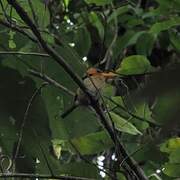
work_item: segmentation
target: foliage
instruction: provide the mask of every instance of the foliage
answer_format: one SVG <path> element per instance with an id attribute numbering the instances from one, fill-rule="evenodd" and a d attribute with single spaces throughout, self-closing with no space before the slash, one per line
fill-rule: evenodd
<path id="1" fill-rule="evenodd" d="M 102 70 L 107 69 L 118 73 L 118 78 L 113 83 L 114 87 L 106 87 L 102 93 L 103 102 L 108 110 L 105 114 L 114 124 L 119 138 L 126 150 L 139 164 L 150 179 L 167 179 L 180 178 L 180 160 L 179 156 L 180 150 L 179 128 L 180 106 L 180 82 L 179 78 L 180 74 L 179 56 L 180 48 L 179 18 L 180 4 L 178 0 L 125 1 L 107 0 L 49 0 L 23 1 L 17 0 L 32 20 L 47 44 L 53 48 L 71 67 L 81 78 L 88 67 L 97 66 Z M 65 110 L 73 104 L 74 98 L 65 91 L 50 84 L 42 87 L 44 81 L 31 74 L 29 70 L 35 70 L 52 78 L 71 91 L 75 92 L 78 86 L 63 68 L 57 64 L 39 44 L 30 29 L 7 0 L 2 0 L 0 4 L 0 151 L 0 155 L 4 154 L 15 162 L 15 172 L 26 173 L 51 174 L 51 168 L 54 175 L 69 175 L 89 178 L 100 179 L 103 171 L 107 172 L 106 177 L 110 179 L 109 174 L 118 179 L 126 179 L 126 171 L 117 165 L 114 145 L 109 135 L 99 122 L 98 117 L 91 108 L 82 106 L 77 108 L 64 119 L 60 116 Z M 13 167 L 9 169 L 3 164 L 2 171 L 12 171 Z M 98 157 L 104 157 L 100 163 L 103 167 L 99 165 Z M 20 140 L 19 151 L 17 145 Z M 19 138 L 22 132 L 22 139 Z"/>

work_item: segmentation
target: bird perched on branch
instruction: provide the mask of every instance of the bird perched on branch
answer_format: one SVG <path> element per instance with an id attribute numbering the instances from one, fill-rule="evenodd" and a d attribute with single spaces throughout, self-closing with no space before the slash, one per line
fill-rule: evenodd
<path id="1" fill-rule="evenodd" d="M 91 95 L 93 95 L 99 99 L 101 91 L 106 85 L 107 83 L 111 83 L 113 79 L 118 75 L 112 72 L 104 72 L 96 68 L 89 68 L 86 73 L 86 75 L 83 79 L 83 81 L 88 90 L 93 94 Z M 90 101 L 86 94 L 79 88 L 78 88 L 74 99 L 74 103 L 72 107 L 71 107 L 62 114 L 61 117 L 64 118 L 70 113 L 77 107 L 80 105 L 82 105 L 86 106 L 90 105 Z"/>

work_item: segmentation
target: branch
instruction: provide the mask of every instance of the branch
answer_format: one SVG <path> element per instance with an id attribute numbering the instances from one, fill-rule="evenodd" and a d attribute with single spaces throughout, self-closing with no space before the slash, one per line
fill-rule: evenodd
<path id="1" fill-rule="evenodd" d="M 108 124 L 110 123 L 107 119 L 98 101 L 88 89 L 84 84 L 80 77 L 75 73 L 69 64 L 67 64 L 63 57 L 57 53 L 54 49 L 49 46 L 42 37 L 40 33 L 28 15 L 25 11 L 18 3 L 16 0 L 7 0 L 9 4 L 13 6 L 16 11 L 23 21 L 29 26 L 41 45 L 45 52 L 47 52 L 59 65 L 63 67 L 63 68 L 69 75 L 74 81 L 74 82 L 78 84 L 82 91 L 86 94 L 90 101 L 92 106 L 99 117 L 100 122 L 108 132 L 117 149 L 118 149 L 118 159 L 121 159 L 122 155 L 124 159 L 126 157 L 128 156 L 128 155 L 126 151 L 120 142 L 114 131 L 112 127 L 112 124 Z M 127 163 L 128 165 L 137 176 L 139 179 L 143 180 L 147 180 L 147 178 L 142 170 L 132 158 L 127 158 Z M 127 170 L 127 165 L 126 168 Z"/>
<path id="2" fill-rule="evenodd" d="M 47 54 L 32 52 L 22 52 L 18 51 L 20 52 L 16 51 L 0 51 L 0 54 L 9 55 L 25 55 L 36 56 L 49 57 L 49 55 Z"/>
<path id="3" fill-rule="evenodd" d="M 32 179 L 32 178 L 36 179 L 34 178 L 43 179 L 53 179 L 68 180 L 93 180 L 89 178 L 78 177 L 72 176 L 64 176 L 66 175 L 62 176 L 64 175 L 60 176 L 52 176 L 48 175 L 34 174 L 18 173 L 9 174 L 3 173 L 1 173 L 0 176 L 0 178 L 11 178 L 9 177 L 18 178 L 28 178 Z"/>
<path id="4" fill-rule="evenodd" d="M 29 71 L 29 73 L 36 77 L 41 79 L 58 88 L 71 96 L 75 96 L 75 93 L 71 91 L 70 90 L 59 83 L 45 74 L 39 72 L 31 69 L 27 70 Z"/>

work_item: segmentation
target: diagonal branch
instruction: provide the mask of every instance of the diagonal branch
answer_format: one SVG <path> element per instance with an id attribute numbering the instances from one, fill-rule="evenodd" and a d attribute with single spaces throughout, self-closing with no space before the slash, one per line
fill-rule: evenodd
<path id="1" fill-rule="evenodd" d="M 75 93 L 71 91 L 67 88 L 62 85 L 58 82 L 51 78 L 45 74 L 39 72 L 31 69 L 27 70 L 29 71 L 29 73 L 36 77 L 41 79 L 58 88 L 71 96 L 75 96 Z"/>
<path id="2" fill-rule="evenodd" d="M 91 103 L 91 105 L 94 109 L 99 117 L 100 122 L 108 132 L 117 149 L 118 149 L 118 159 L 121 159 L 127 157 L 128 155 L 126 151 L 120 142 L 113 129 L 112 126 L 107 119 L 101 107 L 98 102 L 98 101 L 91 93 L 84 84 L 80 77 L 74 72 L 70 65 L 66 62 L 62 56 L 58 54 L 55 50 L 48 45 L 42 37 L 40 33 L 28 15 L 25 11 L 19 4 L 16 0 L 7 0 L 10 5 L 12 5 L 21 18 L 31 29 L 35 36 L 38 40 L 44 51 L 48 53 L 53 59 L 55 61 L 65 70 L 74 81 L 88 97 Z M 138 178 L 139 179 L 143 180 L 147 180 L 147 179 L 142 170 L 132 158 L 128 158 L 127 161 L 128 165 Z M 127 164 L 126 167 L 125 167 L 127 170 Z"/>

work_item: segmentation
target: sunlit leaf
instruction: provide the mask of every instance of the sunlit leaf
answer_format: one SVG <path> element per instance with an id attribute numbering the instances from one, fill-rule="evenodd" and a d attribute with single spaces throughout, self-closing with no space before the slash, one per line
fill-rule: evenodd
<path id="1" fill-rule="evenodd" d="M 169 176 L 172 177 L 180 177 L 180 173 L 179 168 L 180 170 L 180 164 L 178 164 L 166 163 L 164 167 L 164 169 L 163 173 L 164 173 Z"/>
<path id="2" fill-rule="evenodd" d="M 146 57 L 141 55 L 134 55 L 127 57 L 123 59 L 121 63 L 119 68 L 115 71 L 118 73 L 124 75 L 129 75 L 142 74 L 146 73 L 150 71 L 151 67 L 150 63 Z"/>
<path id="3" fill-rule="evenodd" d="M 180 164 L 180 155 L 179 157 L 180 151 L 180 147 L 178 148 L 177 148 L 170 154 L 169 158 L 169 162 L 172 163 L 176 163 Z"/>
<path id="4" fill-rule="evenodd" d="M 116 114 L 112 112 L 110 112 L 110 113 L 112 120 L 115 124 L 116 129 L 120 130 L 119 131 L 128 133 L 133 135 L 142 134 L 138 129 L 127 120 L 124 119 Z"/>
<path id="5" fill-rule="evenodd" d="M 174 151 L 175 151 L 175 150 L 180 148 L 180 138 L 173 138 L 166 141 L 166 142 L 161 145 L 160 150 L 163 152 L 170 153 Z"/>

